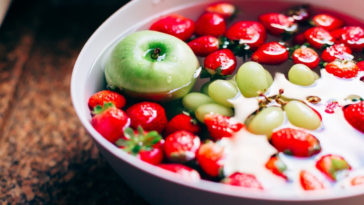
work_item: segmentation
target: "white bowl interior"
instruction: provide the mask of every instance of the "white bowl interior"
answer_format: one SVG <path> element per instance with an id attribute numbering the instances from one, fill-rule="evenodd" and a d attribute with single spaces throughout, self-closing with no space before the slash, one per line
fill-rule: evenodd
<path id="1" fill-rule="evenodd" d="M 281 196 L 271 195 L 268 193 L 247 192 L 241 193 L 241 189 L 228 188 L 217 183 L 202 181 L 198 183 L 187 183 L 173 177 L 173 175 L 141 161 L 125 153 L 110 143 L 94 130 L 89 122 L 91 118 L 87 103 L 89 96 L 103 88 L 105 84 L 103 70 L 105 61 L 114 45 L 122 38 L 126 35 L 140 29 L 147 29 L 151 21 L 162 15 L 170 13 L 178 13 L 189 17 L 195 19 L 202 13 L 204 6 L 213 1 L 195 0 L 177 0 L 173 1 L 161 0 L 134 0 L 111 16 L 91 37 L 82 50 L 75 65 L 72 77 L 71 86 L 72 99 L 76 112 L 82 123 L 91 135 L 110 162 L 112 166 L 118 166 L 112 164 L 123 162 L 133 167 L 138 171 L 147 173 L 152 177 L 171 182 L 179 186 L 184 186 L 193 189 L 228 196 L 238 197 L 242 199 L 247 198 L 278 201 L 283 202 L 295 201 L 300 200 L 308 202 L 312 200 L 325 200 L 353 196 L 364 193 L 364 190 L 354 189 L 350 191 L 344 191 L 340 193 L 323 193 L 319 195 L 310 194 L 297 197 L 282 194 Z M 243 14 L 244 19 L 255 20 L 259 14 L 270 11 L 280 11 L 292 4 L 297 5 L 297 2 L 309 3 L 349 14 L 361 19 L 357 22 L 359 25 L 364 18 L 364 14 L 360 8 L 364 8 L 364 0 L 353 0 L 349 3 L 339 0 L 327 0 L 317 1 L 311 0 L 301 1 L 297 0 L 262 1 L 258 0 L 252 1 L 233 1 L 238 5 L 242 6 Z M 283 4 L 278 4 L 275 2 L 283 2 Z M 260 13 L 255 13 L 258 9 Z"/>

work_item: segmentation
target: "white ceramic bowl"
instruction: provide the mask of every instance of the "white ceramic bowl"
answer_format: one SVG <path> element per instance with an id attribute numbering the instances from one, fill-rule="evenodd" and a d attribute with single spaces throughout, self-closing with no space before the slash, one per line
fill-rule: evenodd
<path id="1" fill-rule="evenodd" d="M 11 1 L 12 0 L 1 0 L 0 3 L 0 27 L 5 17 L 7 11 L 10 5 Z"/>
<path id="2" fill-rule="evenodd" d="M 203 180 L 196 183 L 189 183 L 177 178 L 173 174 L 143 162 L 119 149 L 101 136 L 90 124 L 90 112 L 87 105 L 87 100 L 92 94 L 101 89 L 104 84 L 103 65 L 112 45 L 127 34 L 146 26 L 152 20 L 164 14 L 175 12 L 196 19 L 205 5 L 214 1 L 202 0 L 135 0 L 120 9 L 102 24 L 86 43 L 79 56 L 74 67 L 71 83 L 71 91 L 73 103 L 77 114 L 84 126 L 93 138 L 99 149 L 115 170 L 130 186 L 149 202 L 153 204 L 291 204 L 295 201 L 295 204 L 342 204 L 346 203 L 355 204 L 364 204 L 364 190 L 358 189 L 332 193 L 324 193 L 317 195 L 310 194 L 299 196 L 278 196 L 263 192 L 262 193 L 243 191 L 241 189 Z M 307 3 L 349 14 L 363 21 L 364 17 L 363 9 L 364 5 L 364 0 L 319 0 L 276 0 L 275 2 Z M 266 4 L 259 0 L 251 1 L 251 5 L 260 5 L 262 11 L 268 11 L 273 8 L 267 8 Z M 234 1 L 238 3 L 245 0 Z"/>

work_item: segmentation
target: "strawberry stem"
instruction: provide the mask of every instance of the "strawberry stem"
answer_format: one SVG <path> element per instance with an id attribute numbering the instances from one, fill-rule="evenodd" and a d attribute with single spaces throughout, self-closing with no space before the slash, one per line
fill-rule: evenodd
<path id="1" fill-rule="evenodd" d="M 112 108 L 116 106 L 111 102 L 104 102 L 104 104 L 102 106 L 98 105 L 96 106 L 92 112 L 92 114 L 96 115 L 99 114 L 100 114 L 106 110 L 110 108 Z"/>
<path id="2" fill-rule="evenodd" d="M 119 139 L 116 143 L 117 146 L 121 146 L 123 150 L 134 155 L 136 155 L 142 150 L 147 150 L 147 151 L 152 149 L 153 145 L 157 144 L 162 138 L 158 133 L 159 132 L 155 131 L 145 132 L 141 126 L 140 125 L 137 129 L 137 133 L 135 133 L 133 129 L 128 127 L 124 131 L 124 135 L 127 139 Z"/>

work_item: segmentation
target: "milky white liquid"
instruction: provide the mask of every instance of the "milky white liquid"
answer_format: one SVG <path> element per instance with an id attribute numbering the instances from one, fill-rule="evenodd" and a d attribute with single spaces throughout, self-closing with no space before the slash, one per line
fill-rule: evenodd
<path id="1" fill-rule="evenodd" d="M 347 123 L 340 108 L 336 109 L 334 114 L 328 114 L 324 112 L 327 100 L 336 98 L 341 103 L 347 103 L 342 100 L 350 94 L 356 94 L 364 98 L 364 83 L 358 82 L 358 79 L 351 80 L 339 79 L 323 71 L 321 78 L 313 86 L 305 87 L 299 86 L 292 84 L 286 79 L 282 73 L 277 73 L 274 82 L 266 95 L 273 95 L 278 93 L 279 88 L 284 88 L 285 91 L 284 96 L 305 100 L 306 96 L 311 95 L 318 95 L 322 99 L 321 103 L 315 105 L 307 103 L 320 112 L 323 118 L 322 127 L 315 131 L 308 131 L 319 139 L 323 150 L 318 154 L 309 158 L 294 158 L 280 153 L 280 157 L 287 166 L 288 170 L 285 172 L 291 180 L 287 182 L 282 178 L 272 173 L 265 168 L 265 164 L 273 153 L 277 153 L 276 149 L 270 145 L 265 135 L 255 135 L 243 129 L 232 138 L 225 138 L 218 142 L 220 144 L 225 147 L 226 157 L 224 171 L 226 175 L 232 174 L 233 172 L 238 171 L 254 174 L 264 187 L 265 191 L 275 193 L 278 195 L 292 195 L 292 193 L 300 193 L 304 192 L 301 188 L 298 181 L 298 174 L 301 169 L 306 169 L 318 177 L 322 181 L 326 183 L 325 185 L 334 189 L 340 189 L 344 187 L 349 187 L 347 180 L 356 175 L 364 175 L 364 135 L 353 128 Z M 228 24 L 228 27 L 237 21 L 246 20 L 257 21 L 259 15 L 271 12 L 281 12 L 294 5 L 299 5 L 294 2 L 278 2 L 270 0 L 264 1 L 235 1 L 240 11 L 234 20 Z M 345 158 L 353 168 L 350 172 L 348 177 L 337 183 L 330 183 L 328 179 L 315 168 L 315 163 L 319 157 L 328 153 L 339 154 Z M 235 119 L 244 122 L 246 118 L 258 108 L 257 98 L 245 98 L 241 95 L 232 100 L 235 110 Z M 353 25 L 364 26 L 361 21 L 342 14 L 312 6 L 312 14 L 321 13 L 327 13 L 337 17 L 343 20 L 349 25 Z M 195 20 L 199 17 L 206 7 L 208 3 L 185 9 L 173 12 L 185 16 Z M 292 66 L 292 61 L 287 61 L 279 66 L 274 66 L 264 65 L 271 73 L 280 72 L 286 72 L 283 70 Z M 148 29 L 155 20 L 153 19 L 149 22 L 141 26 L 136 30 L 143 30 Z M 199 88 L 207 79 L 204 80 L 198 79 L 194 90 L 199 90 Z M 275 41 L 280 41 L 278 37 L 268 35 L 266 42 Z M 295 127 L 286 120 L 280 128 L 289 127 Z M 243 63 L 241 58 L 237 58 L 238 62 L 238 67 Z M 199 58 L 201 66 L 205 58 Z M 358 75 L 363 76 L 364 72 Z"/>
<path id="2" fill-rule="evenodd" d="M 234 138 L 223 138 L 219 144 L 225 147 L 226 155 L 224 170 L 227 176 L 237 171 L 254 174 L 261 183 L 266 191 L 273 192 L 284 195 L 290 195 L 294 193 L 304 192 L 299 183 L 299 172 L 304 169 L 309 171 L 323 181 L 328 189 L 338 189 L 347 188 L 347 181 L 349 177 L 363 173 L 364 167 L 364 134 L 358 131 L 349 124 L 345 119 L 341 107 L 337 107 L 332 115 L 325 112 L 327 102 L 334 100 L 338 101 L 340 105 L 348 104 L 347 96 L 354 94 L 363 97 L 364 95 L 364 83 L 359 80 L 361 76 L 364 76 L 364 72 L 359 73 L 358 78 L 348 79 L 342 79 L 328 73 L 323 69 L 321 72 L 321 78 L 316 81 L 314 85 L 310 86 L 301 86 L 290 83 L 282 73 L 277 73 L 273 83 L 266 94 L 269 96 L 278 94 L 279 89 L 283 88 L 285 97 L 302 100 L 320 112 L 322 116 L 322 126 L 315 131 L 307 131 L 317 137 L 320 141 L 322 149 L 320 153 L 311 157 L 305 158 L 298 158 L 280 153 L 279 155 L 282 161 L 287 165 L 287 169 L 286 173 L 290 180 L 286 181 L 281 177 L 274 174 L 265 168 L 265 164 L 273 153 L 277 153 L 276 149 L 269 144 L 266 136 L 262 135 L 255 135 L 244 129 L 235 134 Z M 353 169 L 349 172 L 339 174 L 338 182 L 331 182 L 321 173 L 316 169 L 315 164 L 318 159 L 324 154 L 337 154 L 345 158 Z M 258 98 L 246 98 L 240 95 L 230 101 L 234 104 L 235 110 L 235 119 L 242 122 L 252 113 L 258 109 Z M 307 96 L 320 96 L 321 102 L 317 104 L 309 103 L 306 99 Z M 278 129 L 289 127 L 302 129 L 291 125 L 286 118 L 285 121 Z"/>

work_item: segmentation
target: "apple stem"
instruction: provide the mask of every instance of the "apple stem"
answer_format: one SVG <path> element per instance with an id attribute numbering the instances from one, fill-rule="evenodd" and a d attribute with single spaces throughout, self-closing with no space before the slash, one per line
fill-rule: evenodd
<path id="1" fill-rule="evenodd" d="M 151 53 L 151 58 L 155 60 L 157 60 L 159 58 L 161 51 L 161 49 L 159 48 L 155 48 L 153 51 L 152 55 Z"/>

